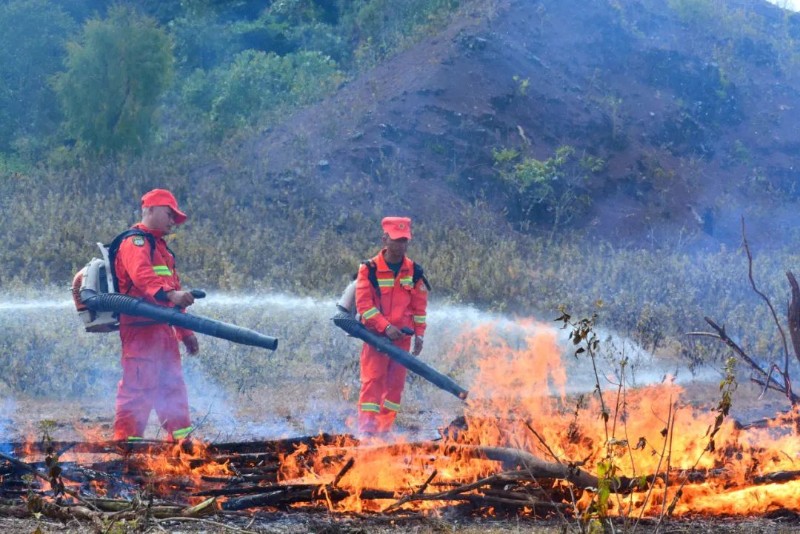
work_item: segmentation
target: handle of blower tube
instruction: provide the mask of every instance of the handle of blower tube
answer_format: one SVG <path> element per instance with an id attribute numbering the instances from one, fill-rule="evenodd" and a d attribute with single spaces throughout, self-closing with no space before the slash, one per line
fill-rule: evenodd
<path id="1" fill-rule="evenodd" d="M 412 328 L 408 327 L 404 327 L 400 329 L 401 332 L 406 335 L 414 335 L 414 331 Z"/>
<path id="2" fill-rule="evenodd" d="M 201 299 L 206 297 L 206 292 L 202 290 L 198 289 L 193 289 L 188 292 L 196 299 Z M 176 305 L 176 309 L 184 310 L 185 308 Z"/>

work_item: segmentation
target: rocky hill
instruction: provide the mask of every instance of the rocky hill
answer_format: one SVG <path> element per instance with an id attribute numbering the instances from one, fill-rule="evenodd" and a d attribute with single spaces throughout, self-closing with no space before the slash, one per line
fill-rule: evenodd
<path id="1" fill-rule="evenodd" d="M 555 224 L 551 215 L 536 212 L 552 205 L 538 204 L 528 213 L 518 190 L 501 177 L 498 150 L 513 150 L 517 161 L 551 159 L 559 147 L 573 146 L 576 155 L 600 158 L 604 164 L 599 171 L 570 177 L 574 217 L 567 228 L 621 243 L 694 241 L 704 245 L 738 241 L 740 217 L 745 216 L 754 232 L 782 229 L 791 224 L 797 200 L 800 98 L 798 70 L 800 18 L 760 0 L 732 2 L 576 0 L 488 0 L 467 4 L 452 25 L 343 87 L 336 95 L 276 126 L 242 147 L 242 161 L 254 167 L 267 192 L 333 219 L 344 230 L 357 228 L 363 217 L 400 210 L 424 220 L 457 222 L 459 206 L 478 202 L 522 230 L 541 232 Z"/>

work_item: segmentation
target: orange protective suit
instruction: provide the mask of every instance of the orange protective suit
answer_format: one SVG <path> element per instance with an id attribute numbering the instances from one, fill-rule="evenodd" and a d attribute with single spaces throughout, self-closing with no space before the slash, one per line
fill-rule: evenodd
<path id="1" fill-rule="evenodd" d="M 426 328 L 427 292 L 422 278 L 413 284 L 414 263 L 405 256 L 397 278 L 386 263 L 382 251 L 371 260 L 376 266 L 376 276 L 380 291 L 376 290 L 369 278 L 369 269 L 366 264 L 361 266 L 357 275 L 356 296 L 356 307 L 364 326 L 382 335 L 389 324 L 399 329 L 406 327 L 413 329 L 415 335 L 422 336 Z M 361 373 L 361 386 L 359 402 L 359 430 L 366 434 L 384 433 L 390 431 L 401 405 L 401 399 L 407 369 L 376 349 L 365 343 L 360 354 Z M 393 343 L 403 350 L 410 351 L 411 337 L 406 335 Z"/>
<path id="2" fill-rule="evenodd" d="M 178 341 L 192 335 L 191 331 L 139 317 L 120 315 L 120 334 L 122 345 L 122 379 L 118 385 L 114 431 L 114 440 L 134 440 L 142 438 L 151 410 L 155 409 L 162 427 L 170 440 L 182 439 L 191 432 L 187 392 L 182 372 Z M 157 301 L 156 294 L 160 291 L 181 290 L 180 280 L 175 268 L 175 259 L 161 235 L 140 223 L 133 226 L 151 234 L 156 238 L 156 248 L 152 255 L 149 241 L 141 236 L 127 237 L 120 246 L 114 263 L 119 292 L 154 304 L 173 306 L 169 303 Z"/>

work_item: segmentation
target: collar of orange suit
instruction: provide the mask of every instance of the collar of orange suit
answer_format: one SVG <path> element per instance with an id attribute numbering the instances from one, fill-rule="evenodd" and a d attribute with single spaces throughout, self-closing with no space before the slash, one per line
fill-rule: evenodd
<path id="1" fill-rule="evenodd" d="M 159 238 L 163 238 L 164 236 L 164 232 L 151 229 L 142 223 L 137 223 L 139 224 L 134 225 L 134 227 L 145 231 L 153 235 L 154 237 Z"/>

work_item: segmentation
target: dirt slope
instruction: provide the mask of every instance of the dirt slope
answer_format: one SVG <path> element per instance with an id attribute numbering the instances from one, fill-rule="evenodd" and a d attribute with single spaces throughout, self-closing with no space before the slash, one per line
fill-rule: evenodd
<path id="1" fill-rule="evenodd" d="M 292 185 L 298 205 L 309 206 L 351 228 L 360 223 L 360 217 L 398 210 L 426 220 L 455 220 L 463 203 L 482 200 L 496 213 L 517 222 L 515 193 L 499 181 L 491 150 L 513 147 L 526 157 L 549 158 L 558 146 L 567 145 L 607 161 L 605 169 L 581 187 L 593 200 L 573 227 L 623 243 L 695 237 L 701 242 L 737 241 L 740 216 L 747 216 L 754 231 L 773 231 L 790 223 L 797 197 L 797 150 L 800 145 L 795 125 L 800 117 L 800 79 L 786 55 L 795 51 L 778 49 L 769 32 L 800 33 L 800 24 L 770 4 L 755 0 L 731 4 L 727 20 L 709 21 L 705 28 L 682 20 L 663 2 L 652 0 L 619 3 L 609 0 L 485 0 L 469 3 L 447 30 L 416 45 L 343 87 L 336 95 L 264 133 L 244 149 L 243 158 L 260 166 L 268 184 Z"/>

